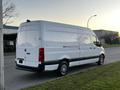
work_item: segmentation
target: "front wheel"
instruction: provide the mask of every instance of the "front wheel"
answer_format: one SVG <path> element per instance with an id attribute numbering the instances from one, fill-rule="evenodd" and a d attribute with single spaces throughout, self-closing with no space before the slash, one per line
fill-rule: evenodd
<path id="1" fill-rule="evenodd" d="M 65 76 L 68 72 L 68 68 L 69 66 L 67 62 L 66 61 L 62 61 L 59 65 L 59 67 L 57 71 L 59 76 Z"/>
<path id="2" fill-rule="evenodd" d="M 103 54 L 99 56 L 99 61 L 96 63 L 99 65 L 103 65 L 104 64 L 104 60 L 105 58 Z"/>

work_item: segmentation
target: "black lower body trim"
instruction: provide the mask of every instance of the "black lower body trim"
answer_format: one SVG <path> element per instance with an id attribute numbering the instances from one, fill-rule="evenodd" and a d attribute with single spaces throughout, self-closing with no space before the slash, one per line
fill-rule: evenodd
<path id="1" fill-rule="evenodd" d="M 99 56 L 92 56 L 90 57 L 84 57 L 72 59 L 69 59 L 69 62 L 80 61 L 92 59 L 99 58 Z M 47 61 L 42 64 L 47 65 L 58 64 L 63 60 L 56 60 L 52 61 Z"/>
<path id="2" fill-rule="evenodd" d="M 89 57 L 84 57 L 73 59 L 68 60 L 71 62 L 78 61 L 87 60 L 92 59 L 99 58 L 99 56 L 93 56 Z"/>

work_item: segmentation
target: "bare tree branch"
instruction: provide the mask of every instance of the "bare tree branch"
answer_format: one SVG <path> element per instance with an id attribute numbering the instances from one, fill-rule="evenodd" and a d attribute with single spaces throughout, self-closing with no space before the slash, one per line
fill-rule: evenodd
<path id="1" fill-rule="evenodd" d="M 17 16 L 15 4 L 11 2 L 13 1 L 10 0 L 4 0 L 3 5 L 3 23 L 6 24 L 10 23 L 12 21 L 10 20 Z"/>

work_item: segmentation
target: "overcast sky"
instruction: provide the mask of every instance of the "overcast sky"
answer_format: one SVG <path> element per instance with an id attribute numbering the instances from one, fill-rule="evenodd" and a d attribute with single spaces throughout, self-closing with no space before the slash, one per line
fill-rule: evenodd
<path id="1" fill-rule="evenodd" d="M 86 27 L 87 21 L 90 16 L 97 14 L 97 16 L 92 18 L 90 21 L 89 26 L 89 28 L 94 29 L 104 29 L 118 31 L 120 32 L 120 0 L 13 0 L 14 4 L 15 2 L 17 12 L 19 13 L 19 17 L 15 18 L 15 22 L 10 25 L 15 25 L 19 26 L 20 23 L 26 21 L 26 19 L 35 20 L 47 20 L 59 22 L 76 25 L 82 26 Z"/>

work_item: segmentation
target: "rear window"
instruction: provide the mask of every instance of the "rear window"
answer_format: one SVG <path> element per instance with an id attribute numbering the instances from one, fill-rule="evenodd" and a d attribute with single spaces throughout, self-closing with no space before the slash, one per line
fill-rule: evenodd
<path id="1" fill-rule="evenodd" d="M 39 44 L 39 40 L 40 36 L 39 38 L 39 32 L 37 31 L 32 31 L 26 30 L 28 31 L 22 31 L 18 33 L 17 44 L 18 45 L 23 45 L 23 44 L 31 46 L 38 46 Z"/>

